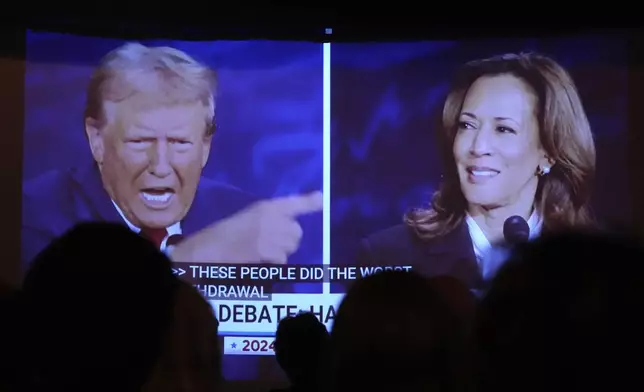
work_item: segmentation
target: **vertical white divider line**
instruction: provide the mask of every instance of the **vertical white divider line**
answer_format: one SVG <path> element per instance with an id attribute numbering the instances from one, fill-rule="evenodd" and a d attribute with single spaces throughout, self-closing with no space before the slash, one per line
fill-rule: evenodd
<path id="1" fill-rule="evenodd" d="M 331 251 L 331 209 L 330 211 L 331 203 L 331 43 L 323 43 L 323 191 L 323 265 L 326 266 L 330 265 Z M 323 282 L 323 295 L 330 294 L 330 282 Z"/>

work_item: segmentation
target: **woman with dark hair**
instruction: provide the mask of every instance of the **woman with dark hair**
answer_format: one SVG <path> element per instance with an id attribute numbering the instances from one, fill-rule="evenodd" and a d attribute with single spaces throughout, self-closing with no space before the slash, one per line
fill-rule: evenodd
<path id="1" fill-rule="evenodd" d="M 595 148 L 590 126 L 574 83 L 568 73 L 552 59 L 538 54 L 507 54 L 467 63 L 459 72 L 444 105 L 440 138 L 444 162 L 443 182 L 428 207 L 411 211 L 404 217 L 404 224 L 380 232 L 363 241 L 359 258 L 360 264 L 378 264 L 384 260 L 395 260 L 429 276 L 448 275 L 462 280 L 471 288 L 480 288 L 493 276 L 505 258 L 503 226 L 507 218 L 514 216 L 524 217 L 529 226 L 531 239 L 541 234 L 571 228 L 586 228 L 595 225 L 589 207 L 591 184 L 595 170 Z"/>

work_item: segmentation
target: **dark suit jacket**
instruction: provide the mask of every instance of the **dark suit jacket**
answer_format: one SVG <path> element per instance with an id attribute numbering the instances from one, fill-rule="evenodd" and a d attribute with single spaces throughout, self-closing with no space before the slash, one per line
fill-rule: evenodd
<path id="1" fill-rule="evenodd" d="M 442 276 L 450 276 L 458 279 L 464 283 L 471 289 L 483 289 L 483 281 L 474 252 L 471 238 L 466 223 L 464 222 L 451 232 L 441 237 L 426 241 L 420 239 L 405 225 L 395 226 L 376 233 L 362 241 L 358 256 L 358 262 L 360 266 L 369 265 L 392 266 L 412 266 L 413 270 L 427 277 Z"/>
<path id="2" fill-rule="evenodd" d="M 21 263 L 25 269 L 33 258 L 55 238 L 61 235 L 76 224 L 85 221 L 105 221 L 125 224 L 103 187 L 99 172 L 93 164 L 85 168 L 62 171 L 54 171 L 43 174 L 23 184 L 21 245 L 22 251 Z M 254 197 L 235 188 L 206 178 L 201 178 L 194 201 L 187 215 L 181 222 L 182 233 L 188 236 L 215 222 L 233 214 L 257 200 Z"/>

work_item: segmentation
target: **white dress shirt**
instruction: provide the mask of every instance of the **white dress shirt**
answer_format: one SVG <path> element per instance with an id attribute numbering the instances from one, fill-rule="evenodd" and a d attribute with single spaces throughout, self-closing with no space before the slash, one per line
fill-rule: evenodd
<path id="1" fill-rule="evenodd" d="M 168 233 L 162 242 L 160 247 L 160 251 L 166 253 L 167 241 L 170 236 L 177 235 L 181 235 L 182 233 L 180 222 L 178 222 L 166 228 Z M 130 229 L 134 232 L 138 234 L 141 230 L 140 228 L 132 224 L 125 216 L 122 211 L 114 201 L 112 200 L 114 206 L 122 218 Z"/>
<path id="2" fill-rule="evenodd" d="M 501 266 L 507 259 L 509 255 L 509 248 L 497 245 L 493 246 L 490 242 L 474 219 L 468 214 L 466 214 L 466 222 L 468 226 L 469 233 L 472 240 L 474 251 L 479 268 L 485 281 L 488 281 L 494 277 Z M 532 240 L 539 236 L 542 226 L 542 217 L 535 209 L 527 221 L 530 231 L 529 239 Z"/>

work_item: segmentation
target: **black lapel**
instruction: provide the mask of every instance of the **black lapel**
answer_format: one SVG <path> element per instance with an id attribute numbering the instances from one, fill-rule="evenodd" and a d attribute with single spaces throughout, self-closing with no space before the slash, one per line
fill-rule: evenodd
<path id="1" fill-rule="evenodd" d="M 428 241 L 425 250 L 428 259 L 440 266 L 440 274 L 449 275 L 457 278 L 467 284 L 469 288 L 478 288 L 483 286 L 482 276 L 478 266 L 467 224 L 463 221 L 453 230 L 444 236 Z"/>

